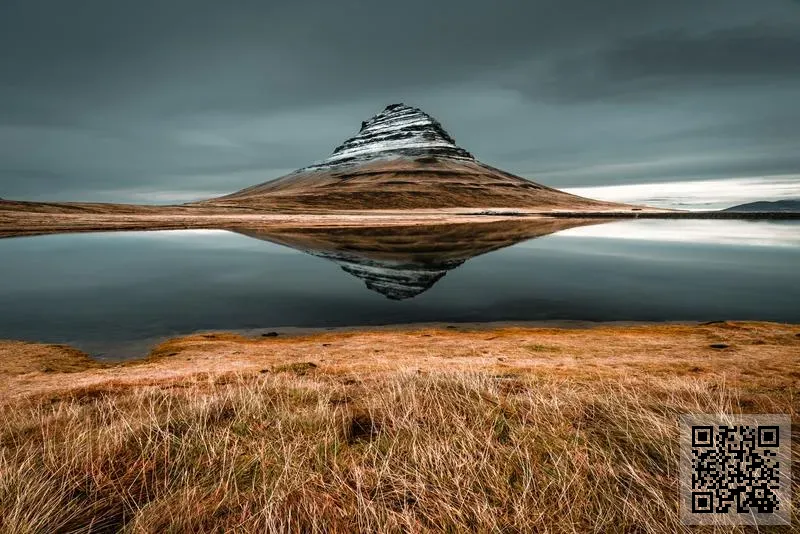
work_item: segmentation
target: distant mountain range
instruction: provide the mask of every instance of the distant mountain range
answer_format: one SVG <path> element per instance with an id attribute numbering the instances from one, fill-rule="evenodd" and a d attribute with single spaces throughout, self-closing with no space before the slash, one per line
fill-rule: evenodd
<path id="1" fill-rule="evenodd" d="M 753 213 L 763 213 L 767 212 L 776 213 L 800 213 L 800 199 L 787 199 L 789 200 L 769 201 L 758 201 L 739 205 L 728 208 L 722 211 L 730 212 Z"/>
<path id="2" fill-rule="evenodd" d="M 194 204 L 204 206 L 268 209 L 394 209 L 459 207 L 506 208 L 510 207 L 568 211 L 631 211 L 630 205 L 588 199 L 541 185 L 479 162 L 470 152 L 458 146 L 438 121 L 419 109 L 402 104 L 394 104 L 362 123 L 360 131 L 335 149 L 330 157 L 318 163 L 304 167 L 286 176 L 247 188 L 229 195 Z"/>

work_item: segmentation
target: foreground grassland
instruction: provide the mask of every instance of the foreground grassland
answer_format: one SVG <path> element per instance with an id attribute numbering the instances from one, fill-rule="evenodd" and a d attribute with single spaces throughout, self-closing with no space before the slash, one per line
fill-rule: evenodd
<path id="1" fill-rule="evenodd" d="M 788 413 L 796 420 L 800 406 L 800 326 L 757 323 L 719 323 L 706 325 L 602 326 L 589 329 L 518 328 L 462 331 L 443 329 L 341 333 L 254 339 L 228 334 L 197 335 L 164 343 L 146 361 L 101 366 L 66 348 L 7 342 L 0 345 L 0 532 L 204 532 L 208 531 L 407 532 L 690 532 L 677 521 L 678 415 L 685 412 Z M 798 427 L 793 425 L 795 473 L 800 459 Z M 800 491 L 795 477 L 795 510 Z"/>

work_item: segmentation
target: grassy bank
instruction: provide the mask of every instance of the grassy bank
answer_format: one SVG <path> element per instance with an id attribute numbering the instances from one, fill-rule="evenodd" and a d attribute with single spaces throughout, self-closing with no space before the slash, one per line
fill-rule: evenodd
<path id="1" fill-rule="evenodd" d="M 797 327 L 785 325 L 727 323 L 701 326 L 610 327 L 586 330 L 518 329 L 473 332 L 431 331 L 331 334 L 289 339 L 250 339 L 227 335 L 194 336 L 166 343 L 147 361 L 113 367 L 76 370 L 76 354 L 68 373 L 31 368 L 6 372 L 3 385 L 13 392 L 0 403 L 0 529 L 4 532 L 108 531 L 149 532 L 256 531 L 357 532 L 439 531 L 568 532 L 604 531 L 681 532 L 677 517 L 678 414 L 690 412 L 785 413 L 798 417 Z"/>

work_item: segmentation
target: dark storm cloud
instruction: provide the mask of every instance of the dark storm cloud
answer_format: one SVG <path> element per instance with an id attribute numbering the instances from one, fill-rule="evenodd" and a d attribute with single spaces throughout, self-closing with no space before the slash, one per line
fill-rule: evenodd
<path id="1" fill-rule="evenodd" d="M 759 26 L 730 28 L 697 35 L 682 30 L 643 35 L 625 39 L 606 49 L 593 50 L 555 61 L 529 76 L 527 82 L 516 86 L 536 97 L 550 97 L 561 101 L 628 100 L 636 97 L 647 98 L 656 93 L 668 93 L 677 91 L 723 89 L 731 85 L 767 85 L 775 83 L 800 83 L 800 24 L 790 26 Z"/>
<path id="2" fill-rule="evenodd" d="M 647 76 L 679 78 L 684 77 L 707 79 L 722 77 L 730 79 L 747 78 L 800 77 L 800 35 L 796 34 L 797 27 L 764 26 L 727 29 L 701 35 L 692 35 L 674 32 L 631 39 L 614 49 L 609 58 L 612 73 L 631 76 Z"/>
<path id="3" fill-rule="evenodd" d="M 788 0 L 676 0 L 669 2 L 630 0 L 531 0 L 484 2 L 412 0 L 397 2 L 306 0 L 292 2 L 183 0 L 125 2 L 104 0 L 6 0 L 0 4 L 0 196 L 37 199 L 177 200 L 229 191 L 272 178 L 326 156 L 366 118 L 394 100 L 417 105 L 439 118 L 460 143 L 487 162 L 558 185 L 650 180 L 669 169 L 669 178 L 692 177 L 718 169 L 719 173 L 793 172 L 800 162 L 791 147 L 800 142 L 797 108 L 800 6 Z M 631 170 L 615 174 L 593 172 L 610 165 Z M 665 168 L 663 160 L 682 162 Z"/>

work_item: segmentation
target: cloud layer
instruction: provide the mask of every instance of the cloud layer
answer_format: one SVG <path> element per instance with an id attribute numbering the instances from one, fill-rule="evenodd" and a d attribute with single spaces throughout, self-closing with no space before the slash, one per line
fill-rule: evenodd
<path id="1" fill-rule="evenodd" d="M 439 119 L 460 144 L 486 162 L 558 187 L 796 174 L 800 168 L 800 105 L 800 3 L 789 0 L 675 0 L 667 3 L 632 0 L 425 1 L 385 2 L 302 0 L 281 3 L 169 0 L 132 2 L 33 0 L 8 0 L 0 4 L 0 197 L 35 199 L 178 202 L 229 191 L 270 179 L 323 158 L 385 104 L 402 101 L 422 108 Z"/>

